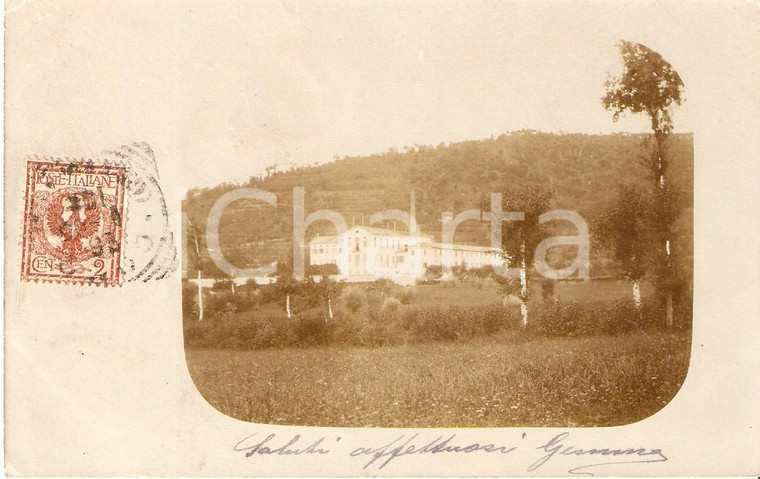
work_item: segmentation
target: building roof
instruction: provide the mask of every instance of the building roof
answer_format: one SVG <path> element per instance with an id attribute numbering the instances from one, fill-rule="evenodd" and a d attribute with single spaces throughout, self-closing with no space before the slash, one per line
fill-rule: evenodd
<path id="1" fill-rule="evenodd" d="M 347 230 L 344 234 L 349 232 L 355 229 L 360 229 L 365 231 L 375 236 L 397 237 L 401 238 L 405 238 L 410 236 L 408 230 L 394 230 L 383 228 L 374 227 L 359 225 L 355 225 Z M 425 234 L 420 233 L 416 236 L 424 238 L 431 238 L 430 236 Z"/>
<path id="2" fill-rule="evenodd" d="M 373 235 L 378 236 L 391 236 L 400 237 L 407 236 L 410 234 L 406 231 L 402 230 L 394 230 L 382 228 L 366 226 L 354 226 L 346 231 L 348 232 L 354 229 L 360 229 L 365 231 Z"/>
<path id="3" fill-rule="evenodd" d="M 319 236 L 312 238 L 312 239 L 309 244 L 311 245 L 322 244 L 335 244 L 338 237 L 334 236 Z"/>
<path id="4" fill-rule="evenodd" d="M 435 243 L 430 242 L 424 243 L 419 246 L 426 247 L 436 249 L 458 251 L 486 252 L 497 253 L 502 251 L 498 248 L 494 248 L 489 246 L 465 245 L 461 244 L 457 244 Z"/>
<path id="5" fill-rule="evenodd" d="M 418 236 L 427 241 L 420 243 L 417 247 L 426 247 L 436 249 L 458 251 L 484 252 L 497 253 L 501 252 L 500 248 L 495 248 L 488 246 L 484 246 L 457 244 L 435 243 L 431 241 L 432 237 L 423 233 Z M 407 232 L 403 231 L 372 227 L 362 226 L 354 226 L 342 234 L 344 234 L 354 229 L 361 229 L 372 235 L 377 236 L 393 237 L 404 238 L 409 236 Z M 334 236 L 318 236 L 311 239 L 309 245 L 338 244 L 338 237 Z"/>

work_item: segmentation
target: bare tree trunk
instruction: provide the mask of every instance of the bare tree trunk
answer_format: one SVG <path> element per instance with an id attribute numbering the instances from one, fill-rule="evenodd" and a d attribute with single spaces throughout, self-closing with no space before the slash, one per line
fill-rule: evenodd
<path id="1" fill-rule="evenodd" d="M 673 316 L 673 293 L 670 285 L 672 281 L 669 281 L 668 290 L 666 293 L 666 325 L 668 329 L 672 328 L 674 323 Z M 666 237 L 665 242 L 667 276 L 669 280 L 671 279 L 672 272 L 670 239 Z M 664 188 L 664 177 L 661 177 L 660 187 Z"/>
<path id="2" fill-rule="evenodd" d="M 288 293 L 286 296 L 286 310 L 287 318 L 291 318 L 290 300 L 290 296 Z"/>
<path id="3" fill-rule="evenodd" d="M 668 281 L 667 291 L 665 292 L 666 324 L 667 328 L 673 328 L 673 293 L 671 289 L 671 277 L 672 273 L 671 258 L 670 243 L 669 239 L 665 239 L 666 265 L 666 273 Z"/>
<path id="4" fill-rule="evenodd" d="M 235 295 L 235 283 L 234 278 L 232 278 L 231 283 L 231 291 L 232 295 Z"/>
<path id="5" fill-rule="evenodd" d="M 198 316 L 198 320 L 201 321 L 203 320 L 203 296 L 202 291 L 201 272 L 199 268 L 198 273 L 198 310 L 199 308 Z"/>
<path id="6" fill-rule="evenodd" d="M 201 321 L 203 320 L 203 304 L 201 275 L 202 267 L 202 262 L 201 257 L 199 251 L 199 245 L 198 241 L 197 234 L 194 234 L 195 246 L 198 262 L 198 307 L 199 311 L 198 316 L 198 320 Z M 188 222 L 192 228 L 192 225 L 188 218 Z"/>
<path id="7" fill-rule="evenodd" d="M 641 307 L 641 301 L 640 280 L 636 279 L 632 281 L 632 298 L 636 308 L 640 313 Z"/>
<path id="8" fill-rule="evenodd" d="M 528 321 L 528 315 L 527 298 L 528 294 L 527 277 L 525 254 L 525 244 L 524 240 L 521 244 L 521 264 L 520 275 L 521 289 L 520 300 L 522 324 L 523 327 L 527 327 Z"/>
<path id="9" fill-rule="evenodd" d="M 328 308 L 329 318 L 332 319 L 333 319 L 333 312 L 331 306 L 331 298 L 328 298 Z"/>
<path id="10" fill-rule="evenodd" d="M 668 292 L 666 296 L 666 324 L 668 328 L 672 328 L 674 324 L 673 307 L 673 296 L 672 292 Z"/>
<path id="11" fill-rule="evenodd" d="M 666 275 L 668 282 L 665 300 L 666 312 L 666 325 L 669 329 L 673 327 L 673 293 L 671 289 L 672 280 L 671 249 L 669 234 L 666 234 L 664 240 Z M 666 186 L 665 173 L 663 167 L 663 159 L 665 144 L 665 135 L 655 135 L 658 160 L 657 168 L 658 168 L 658 186 L 663 195 Z M 663 201 L 666 201 L 666 197 L 663 197 Z"/>

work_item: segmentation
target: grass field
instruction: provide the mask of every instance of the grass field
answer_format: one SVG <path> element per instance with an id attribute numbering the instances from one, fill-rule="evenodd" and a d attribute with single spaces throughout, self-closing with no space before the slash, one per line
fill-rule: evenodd
<path id="1" fill-rule="evenodd" d="M 480 280 L 443 282 L 434 284 L 421 284 L 399 289 L 409 293 L 409 302 L 400 306 L 401 310 L 424 307 L 447 307 L 453 305 L 464 307 L 493 304 L 502 302 L 503 296 L 497 283 L 489 279 Z M 556 283 L 554 297 L 565 302 L 609 301 L 631 297 L 631 286 L 626 280 L 611 280 L 581 281 L 561 281 Z M 246 316 L 266 319 L 281 318 L 285 317 L 284 300 L 277 303 L 265 303 L 245 312 Z M 532 285 L 530 305 L 542 302 L 540 284 Z M 642 294 L 645 299 L 651 294 L 651 286 L 645 282 L 642 286 Z M 197 318 L 197 311 L 185 311 L 193 319 Z M 371 288 L 371 282 L 357 285 L 363 288 Z M 322 311 L 323 307 L 313 308 L 313 311 Z M 300 306 L 294 298 L 293 303 L 294 307 Z"/>
<path id="2" fill-rule="evenodd" d="M 686 375 L 689 359 L 690 333 L 667 333 L 571 338 L 528 338 L 515 331 L 465 342 L 444 342 L 371 348 L 350 347 L 273 349 L 257 351 L 186 350 L 187 361 L 192 378 L 203 397 L 222 413 L 243 420 L 261 423 L 323 426 L 428 427 L 569 426 L 604 426 L 626 424 L 640 420 L 658 411 L 676 394 Z"/>
<path id="3" fill-rule="evenodd" d="M 412 293 L 412 298 L 409 306 L 415 307 L 446 306 L 450 305 L 467 306 L 500 302 L 503 296 L 495 282 L 491 280 L 477 280 L 427 285 L 421 284 L 409 288 Z M 554 295 L 559 300 L 569 302 L 579 301 L 583 302 L 612 300 L 631 297 L 631 286 L 627 281 L 610 279 L 585 282 L 581 281 L 560 281 L 556 283 Z M 536 284 L 532 287 L 531 296 L 534 301 L 540 301 L 541 295 L 540 285 Z M 642 289 L 643 297 L 649 296 L 651 288 L 649 284 L 645 283 Z"/>

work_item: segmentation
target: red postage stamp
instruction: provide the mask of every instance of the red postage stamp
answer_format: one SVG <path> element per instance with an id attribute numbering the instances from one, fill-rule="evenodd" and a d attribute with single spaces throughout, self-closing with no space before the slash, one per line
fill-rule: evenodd
<path id="1" fill-rule="evenodd" d="M 120 280 L 120 261 L 122 250 L 124 219 L 124 201 L 127 173 L 125 166 L 99 165 L 88 162 L 41 161 L 36 159 L 28 159 L 27 164 L 22 265 L 22 279 L 28 281 L 46 281 L 72 283 L 118 285 Z"/>

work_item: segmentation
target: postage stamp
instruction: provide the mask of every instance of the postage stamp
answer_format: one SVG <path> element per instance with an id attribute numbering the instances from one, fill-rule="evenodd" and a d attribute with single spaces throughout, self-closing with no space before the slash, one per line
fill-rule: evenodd
<path id="1" fill-rule="evenodd" d="M 124 208 L 127 170 L 124 166 L 107 164 L 101 165 L 90 162 L 28 158 L 27 165 L 21 273 L 22 280 L 90 284 L 118 285 L 120 281 L 123 234 L 125 217 Z"/>

